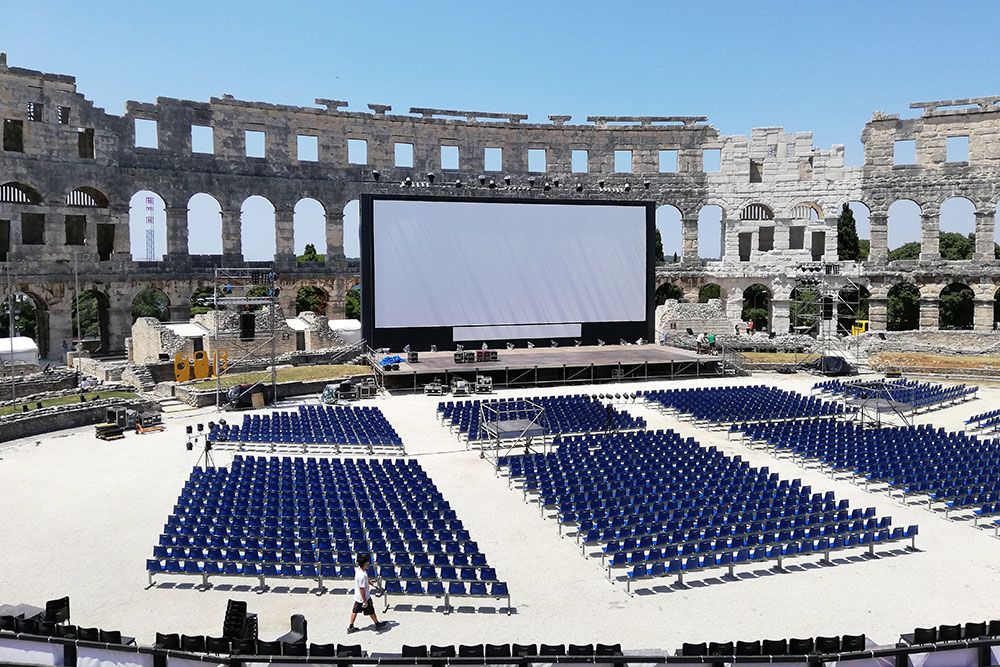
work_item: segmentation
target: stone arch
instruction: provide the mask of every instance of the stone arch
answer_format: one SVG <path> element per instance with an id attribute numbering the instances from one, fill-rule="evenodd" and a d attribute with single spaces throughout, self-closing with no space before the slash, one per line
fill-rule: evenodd
<path id="1" fill-rule="evenodd" d="M 806 220 L 815 222 L 823 219 L 822 209 L 818 204 L 811 202 L 800 202 L 789 209 L 789 217 L 793 220 Z"/>
<path id="2" fill-rule="evenodd" d="M 222 238 L 222 205 L 219 199 L 211 193 L 199 192 L 190 197 L 187 204 L 188 248 L 189 254 L 204 255 L 221 255 L 223 251 Z"/>
<path id="3" fill-rule="evenodd" d="M 698 303 L 706 303 L 711 299 L 722 299 L 722 287 L 717 283 L 711 283 L 711 282 L 703 285 L 698 292 Z"/>
<path id="4" fill-rule="evenodd" d="M 72 335 L 85 341 L 89 339 L 99 341 L 97 345 L 98 350 L 104 352 L 110 351 L 111 334 L 110 329 L 110 299 L 106 293 L 96 288 L 81 289 L 79 295 L 73 295 L 71 309 L 71 317 Z"/>
<path id="5" fill-rule="evenodd" d="M 916 246 L 909 246 L 907 251 L 902 251 L 905 256 L 912 258 L 915 250 L 918 257 L 922 238 L 922 222 L 921 218 L 922 208 L 917 202 L 911 199 L 900 199 L 893 202 L 888 208 L 888 252 L 900 251 L 906 244 L 916 244 Z"/>
<path id="6" fill-rule="evenodd" d="M 760 283 L 753 283 L 744 289 L 742 293 L 742 299 L 741 322 L 753 321 L 755 331 L 760 332 L 770 329 L 773 318 L 773 293 L 767 286 Z"/>
<path id="7" fill-rule="evenodd" d="M 669 282 L 665 282 L 658 286 L 654 294 L 655 302 L 657 306 L 663 305 L 667 300 L 674 299 L 680 301 L 684 301 L 684 291 L 679 287 Z"/>
<path id="8" fill-rule="evenodd" d="M 943 330 L 957 329 L 964 330 L 971 330 L 974 326 L 975 294 L 973 289 L 969 285 L 959 282 L 953 282 L 942 289 L 938 295 L 939 313 L 939 328 Z"/>
<path id="9" fill-rule="evenodd" d="M 46 358 L 48 353 L 48 303 L 34 291 L 20 289 L 15 285 L 13 289 L 13 309 L 15 318 L 14 327 L 16 335 L 28 337 L 34 340 L 39 350 L 39 358 Z M 4 292 L 0 304 L 0 337 L 6 337 L 10 335 L 9 329 L 10 325 L 9 309 L 11 300 L 10 293 Z"/>
<path id="10" fill-rule="evenodd" d="M 345 257 L 352 258 L 360 257 L 360 200 L 354 199 L 345 204 L 343 211 L 343 246 Z"/>
<path id="11" fill-rule="evenodd" d="M 662 245 L 664 262 L 672 262 L 675 254 L 680 259 L 683 251 L 682 232 L 682 213 L 677 207 L 671 204 L 663 204 L 656 208 L 655 222 L 656 228 L 660 235 Z"/>
<path id="12" fill-rule="evenodd" d="M 942 259 L 951 261 L 972 259 L 975 251 L 976 213 L 976 206 L 974 202 L 964 196 L 952 196 L 943 201 L 940 207 L 939 220 L 940 235 L 939 240 L 940 253 Z M 957 234 L 960 238 L 946 235 Z"/>
<path id="13" fill-rule="evenodd" d="M 720 259 L 724 256 L 725 240 L 725 209 L 717 203 L 708 203 L 700 208 L 698 212 L 698 243 L 699 257 L 706 259 Z"/>
<path id="14" fill-rule="evenodd" d="M 295 203 L 293 215 L 293 228 L 294 250 L 296 258 L 306 254 L 306 245 L 312 245 L 316 254 L 320 256 L 325 256 L 327 252 L 326 231 L 327 218 L 325 208 L 321 202 L 314 198 L 306 197 Z M 320 258 L 313 261 L 322 261 Z"/>
<path id="15" fill-rule="evenodd" d="M 17 204 L 39 205 L 43 203 L 43 197 L 36 188 L 26 184 L 12 181 L 0 185 L 0 203 Z"/>
<path id="16" fill-rule="evenodd" d="M 866 203 L 856 200 L 847 201 L 847 204 L 854 216 L 858 237 L 861 242 L 862 259 L 869 255 L 871 235 L 870 219 L 871 215 L 871 209 Z M 867 245 L 864 241 L 868 241 Z"/>
<path id="17" fill-rule="evenodd" d="M 240 210 L 242 249 L 243 258 L 247 261 L 273 261 L 276 251 L 276 228 L 275 206 L 271 200 L 261 195 L 251 195 L 242 202 Z"/>
<path id="18" fill-rule="evenodd" d="M 898 331 L 915 330 L 919 328 L 920 318 L 920 291 L 913 283 L 901 282 L 891 286 L 887 294 L 886 319 L 886 330 L 891 331 Z"/>
<path id="19" fill-rule="evenodd" d="M 133 323 L 140 317 L 153 317 L 162 322 L 170 321 L 170 309 L 171 303 L 169 298 L 163 290 L 153 287 L 145 287 L 137 291 L 130 300 L 131 322 Z"/>
<path id="20" fill-rule="evenodd" d="M 74 207 L 97 208 L 108 208 L 110 204 L 109 198 L 105 193 L 98 189 L 90 186 L 82 186 L 74 189 L 67 193 L 66 198 L 66 205 Z"/>
<path id="21" fill-rule="evenodd" d="M 774 220 L 774 214 L 769 206 L 759 203 L 751 203 L 741 209 L 739 219 L 744 220 L 756 221 L 761 220 Z"/>
<path id="22" fill-rule="evenodd" d="M 163 197 L 151 190 L 139 190 L 129 199 L 129 233 L 132 259 L 139 261 L 161 261 L 166 250 L 166 203 Z M 154 252 L 150 258 L 147 253 L 147 221 L 152 218 L 154 234 Z"/>

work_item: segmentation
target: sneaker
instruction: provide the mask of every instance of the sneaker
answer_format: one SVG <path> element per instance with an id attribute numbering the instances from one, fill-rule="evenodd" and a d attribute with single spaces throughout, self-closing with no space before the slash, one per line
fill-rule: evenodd
<path id="1" fill-rule="evenodd" d="M 353 625 L 350 625 L 347 630 L 347 633 L 350 634 L 359 631 L 359 629 Z"/>
<path id="2" fill-rule="evenodd" d="M 380 621 L 375 624 L 375 629 L 376 631 L 380 631 L 384 629 L 388 626 L 388 621 Z"/>

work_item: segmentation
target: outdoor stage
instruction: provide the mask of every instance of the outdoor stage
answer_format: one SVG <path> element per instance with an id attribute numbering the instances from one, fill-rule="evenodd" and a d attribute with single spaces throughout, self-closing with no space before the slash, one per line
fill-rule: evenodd
<path id="1" fill-rule="evenodd" d="M 492 377 L 494 387 L 525 387 L 551 385 L 586 384 L 639 380 L 721 376 L 725 373 L 721 356 L 698 355 L 691 351 L 668 346 L 647 344 L 643 345 L 617 345 L 498 350 L 498 360 L 494 362 L 454 363 L 454 352 L 420 352 L 418 363 L 401 363 L 398 370 L 386 370 L 377 365 L 382 355 L 370 359 L 387 390 L 420 391 L 424 385 L 437 378 L 447 386 L 455 376 L 474 383 L 478 374 Z"/>

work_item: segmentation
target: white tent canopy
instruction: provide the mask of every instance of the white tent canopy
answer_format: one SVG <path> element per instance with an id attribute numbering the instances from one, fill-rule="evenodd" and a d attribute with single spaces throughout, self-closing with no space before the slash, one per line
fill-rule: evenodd
<path id="1" fill-rule="evenodd" d="M 339 334 L 345 342 L 349 344 L 357 342 L 361 340 L 361 324 L 359 320 L 355 319 L 345 319 L 341 320 L 328 320 L 329 328 Z"/>
<path id="2" fill-rule="evenodd" d="M 4 364 L 8 364 L 12 361 L 16 363 L 25 363 L 38 364 L 39 354 L 38 348 L 34 340 L 28 337 L 19 336 L 12 338 L 0 338 L 0 359 Z"/>

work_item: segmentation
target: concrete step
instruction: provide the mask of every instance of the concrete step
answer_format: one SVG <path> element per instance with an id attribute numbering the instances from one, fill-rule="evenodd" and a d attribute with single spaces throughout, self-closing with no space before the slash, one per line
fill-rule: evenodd
<path id="1" fill-rule="evenodd" d="M 194 407 L 173 397 L 160 399 L 159 403 L 164 413 L 170 413 L 186 411 L 195 409 Z"/>

